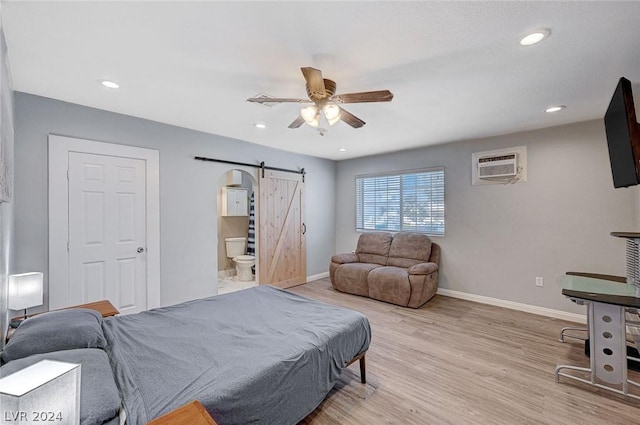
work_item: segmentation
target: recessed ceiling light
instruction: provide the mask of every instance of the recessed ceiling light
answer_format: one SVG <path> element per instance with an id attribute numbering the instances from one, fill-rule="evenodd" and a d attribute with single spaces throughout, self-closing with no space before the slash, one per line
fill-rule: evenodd
<path id="1" fill-rule="evenodd" d="M 262 123 L 254 123 L 254 126 L 259 129 L 264 129 L 266 128 L 266 124 Z"/>
<path id="2" fill-rule="evenodd" d="M 338 151 L 341 152 L 345 152 L 348 150 L 345 148 L 339 148 Z"/>
<path id="3" fill-rule="evenodd" d="M 547 29 L 541 29 L 528 34 L 521 38 L 519 43 L 523 46 L 528 46 L 536 44 L 540 42 L 544 39 L 550 35 L 550 31 Z"/>
<path id="4" fill-rule="evenodd" d="M 566 106 L 564 105 L 559 105 L 555 106 L 552 106 L 546 109 L 545 112 L 550 113 L 557 112 L 562 110 L 566 108 Z"/>
<path id="5" fill-rule="evenodd" d="M 120 87 L 119 84 L 116 83 L 112 81 L 106 80 L 100 82 L 105 87 L 113 89 L 117 89 Z"/>

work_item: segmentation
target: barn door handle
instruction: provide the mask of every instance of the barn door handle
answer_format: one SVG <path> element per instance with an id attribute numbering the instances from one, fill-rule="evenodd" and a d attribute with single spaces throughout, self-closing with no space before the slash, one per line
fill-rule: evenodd
<path id="1" fill-rule="evenodd" d="M 306 225 L 304 222 L 302 225 L 303 229 L 302 233 L 303 235 L 306 234 Z"/>
<path id="2" fill-rule="evenodd" d="M 144 252 L 144 248 L 142 247 L 138 247 L 137 249 L 137 253 L 141 253 Z"/>

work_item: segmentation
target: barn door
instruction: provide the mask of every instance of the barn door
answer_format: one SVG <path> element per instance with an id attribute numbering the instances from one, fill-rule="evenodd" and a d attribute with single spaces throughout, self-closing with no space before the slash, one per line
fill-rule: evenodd
<path id="1" fill-rule="evenodd" d="M 306 283 L 306 259 L 305 226 L 303 222 L 304 207 L 302 175 L 282 172 L 265 170 L 263 175 L 259 172 L 260 176 L 259 189 L 260 193 L 259 216 L 260 223 L 259 242 L 259 284 L 269 284 L 284 288 Z"/>

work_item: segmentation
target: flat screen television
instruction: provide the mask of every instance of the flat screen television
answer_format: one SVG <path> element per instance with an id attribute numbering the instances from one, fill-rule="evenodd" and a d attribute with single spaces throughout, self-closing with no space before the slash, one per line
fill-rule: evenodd
<path id="1" fill-rule="evenodd" d="M 613 178 L 614 188 L 626 187 L 640 184 L 640 126 L 636 119 L 631 81 L 623 77 L 619 81 L 604 118 L 609 155 Z"/>

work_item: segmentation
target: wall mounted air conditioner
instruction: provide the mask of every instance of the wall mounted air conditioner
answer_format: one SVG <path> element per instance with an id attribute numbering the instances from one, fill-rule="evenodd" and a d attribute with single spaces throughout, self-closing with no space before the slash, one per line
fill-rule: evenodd
<path id="1" fill-rule="evenodd" d="M 486 156 L 478 158 L 477 169 L 477 175 L 479 179 L 506 179 L 516 177 L 518 174 L 518 157 L 517 153 L 509 153 L 505 154 L 490 156 Z"/>

